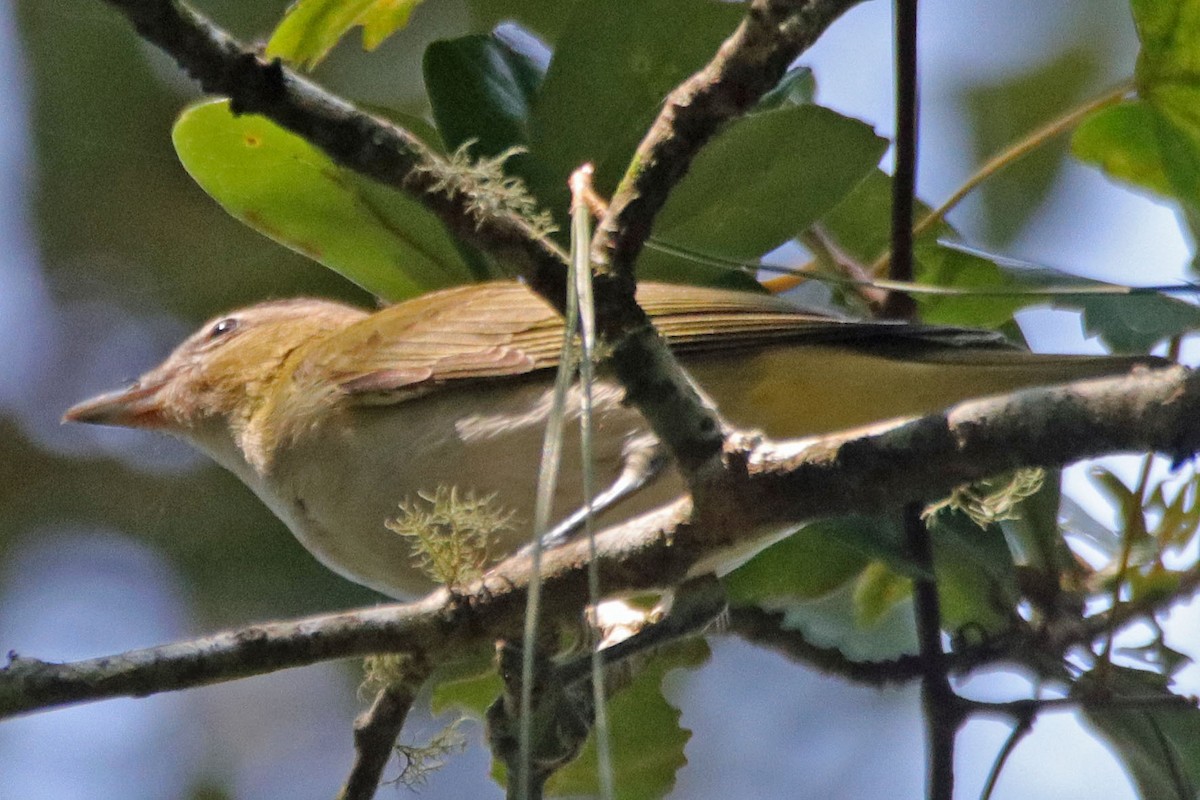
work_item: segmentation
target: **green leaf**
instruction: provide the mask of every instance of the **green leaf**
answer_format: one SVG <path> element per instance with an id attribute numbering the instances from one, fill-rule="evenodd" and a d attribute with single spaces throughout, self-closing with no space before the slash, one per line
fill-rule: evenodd
<path id="1" fill-rule="evenodd" d="M 1120 352 L 1146 352 L 1155 344 L 1168 338 L 1200 328 L 1200 308 L 1176 298 L 1160 294 L 1141 294 L 1137 295 L 1098 295 L 1056 299 L 1053 306 L 1082 309 L 1084 329 L 1090 334 L 1099 336 L 1114 350 Z"/>
<path id="2" fill-rule="evenodd" d="M 484 719 L 487 709 L 503 690 L 503 685 L 496 668 L 494 650 L 489 652 L 440 665 L 431 677 L 429 684 L 433 687 L 430 702 L 432 712 L 438 715 L 450 710 L 457 710 L 471 715 L 480 720 Z"/>
<path id="3" fill-rule="evenodd" d="M 1074 131 L 1071 144 L 1074 155 L 1081 160 L 1095 164 L 1112 177 L 1147 188 L 1167 197 L 1172 192 L 1157 133 L 1157 112 L 1145 101 L 1136 100 L 1098 111 L 1090 116 Z"/>
<path id="4" fill-rule="evenodd" d="M 1143 520 L 1142 499 L 1139 493 L 1126 485 L 1122 479 L 1105 466 L 1094 466 L 1089 471 L 1089 476 L 1096 486 L 1112 505 L 1116 506 L 1120 518 L 1127 527 L 1132 521 L 1136 526 Z M 1146 535 L 1145 530 L 1134 532 L 1142 536 Z M 1126 527 L 1125 534 L 1130 534 Z"/>
<path id="5" fill-rule="evenodd" d="M 1107 665 L 1103 672 L 1097 669 L 1081 677 L 1072 694 L 1085 699 L 1083 715 L 1087 722 L 1109 741 L 1131 774 L 1141 797 L 1156 800 L 1194 800 L 1200 792 L 1200 711 L 1180 698 L 1180 705 L 1169 708 L 1152 702 L 1141 708 L 1125 706 L 1111 710 L 1105 710 L 1105 704 L 1117 700 L 1128 702 L 1129 698 L 1147 698 L 1152 701 L 1171 696 L 1164 677 L 1156 673 Z"/>
<path id="6" fill-rule="evenodd" d="M 470 36 L 434 42 L 426 49 L 423 63 L 426 86 L 437 126 L 450 151 L 474 139 L 473 155 L 485 157 L 494 157 L 515 146 L 527 147 L 532 106 L 544 72 L 532 55 L 518 51 L 505 38 L 492 34 Z"/>
<path id="7" fill-rule="evenodd" d="M 866 124 L 817 105 L 798 105 L 752 114 L 729 126 L 702 150 L 659 214 L 652 234 L 657 240 L 693 251 L 718 253 L 724 258 L 748 262 L 778 247 L 832 209 L 872 171 L 889 145 Z M 639 262 L 639 273 L 647 277 L 689 282 L 709 271 L 707 282 L 713 282 L 712 270 L 656 251 L 648 251 Z"/>
<path id="8" fill-rule="evenodd" d="M 1184 548 L 1195 536 L 1200 525 L 1200 478 L 1194 477 L 1191 481 L 1177 487 L 1175 495 L 1170 502 L 1165 502 L 1163 483 L 1156 487 L 1155 497 L 1159 499 L 1158 506 L 1161 511 L 1160 522 L 1156 525 L 1153 535 L 1164 547 Z"/>
<path id="9" fill-rule="evenodd" d="M 851 517 L 811 524 L 759 554 L 723 578 L 730 605 L 774 604 L 823 596 L 849 581 L 867 565 L 869 558 L 862 552 L 838 540 L 837 527 L 854 523 Z"/>
<path id="10" fill-rule="evenodd" d="M 756 555 L 749 561 L 723 578 L 730 603 L 734 605 L 756 605 L 776 609 L 786 608 L 798 602 L 825 596 L 850 582 L 869 562 L 879 561 L 895 572 L 909 578 L 925 575 L 910 559 L 895 515 L 869 516 L 848 515 L 814 522 Z"/>
<path id="11" fill-rule="evenodd" d="M 872 562 L 858 577 L 854 586 L 855 621 L 860 627 L 867 628 L 874 627 L 898 605 L 912 597 L 912 581 L 896 574 L 879 562 Z"/>
<path id="12" fill-rule="evenodd" d="M 227 212 L 270 238 L 329 267 L 384 300 L 397 301 L 434 289 L 478 279 L 441 222 L 419 203 L 336 165 L 323 153 L 299 137 L 256 115 L 233 116 L 225 99 L 194 104 L 182 113 L 172 132 L 175 149 L 186 170 Z"/>
<path id="13" fill-rule="evenodd" d="M 363 48 L 368 51 L 373 50 L 393 33 L 406 26 L 412 12 L 422 0 L 298 0 L 289 8 L 267 43 L 265 54 L 270 58 L 278 57 L 308 69 L 315 67 L 352 27 L 359 26 L 363 27 Z"/>
<path id="14" fill-rule="evenodd" d="M 840 587 L 832 593 L 812 601 L 795 603 L 782 609 L 784 613 L 783 627 L 788 630 L 798 631 L 815 646 L 836 648 L 848 658 L 857 661 L 878 661 L 916 653 L 917 649 L 912 604 L 908 602 L 898 602 L 879 606 L 882 614 L 873 618 L 872 626 L 864 626 L 863 604 L 857 594 L 864 589 L 853 583 Z"/>
<path id="15" fill-rule="evenodd" d="M 1167 294 L 1157 292 L 1072 294 L 1076 289 L 1085 292 L 1099 288 L 1114 288 L 1113 284 L 1081 277 L 1052 269 L 996 257 L 994 262 L 980 256 L 973 256 L 987 263 L 992 263 L 1013 289 L 1030 288 L 1061 290 L 1064 294 L 1039 297 L 1033 296 L 1015 299 L 1020 307 L 1048 302 L 1052 307 L 1082 311 L 1084 328 L 1089 334 L 1098 336 L 1115 352 L 1146 353 L 1159 341 L 1200 328 L 1200 307 Z"/>
<path id="16" fill-rule="evenodd" d="M 1135 0 L 1131 4 L 1142 48 L 1136 66 L 1137 99 L 1097 113 L 1082 124 L 1073 140 L 1074 153 L 1081 159 L 1093 163 L 1113 176 L 1181 201 L 1190 222 L 1200 211 L 1200 61 L 1200 0 Z"/>
<path id="17" fill-rule="evenodd" d="M 604 3 L 579 2 L 571 9 L 533 113 L 531 151 L 545 171 L 531 187 L 546 208 L 563 209 L 560 227 L 566 231 L 567 180 L 572 171 L 588 161 L 595 165 L 595 185 L 601 196 L 609 196 L 627 167 L 637 145 L 670 90 L 708 61 L 745 15 L 742 4 L 699 0 L 610 0 Z"/>
<path id="18" fill-rule="evenodd" d="M 961 290 L 963 294 L 959 296 L 916 295 L 922 321 L 933 324 L 972 326 L 998 329 L 1012 319 L 1020 308 L 1039 302 L 1040 298 L 1031 298 L 1012 295 L 990 295 L 985 292 L 1017 287 L 1017 281 L 994 262 L 975 254 L 939 244 L 931 236 L 923 236 L 914 248 L 917 282 Z M 972 289 L 982 294 L 971 295 Z"/>
<path id="19" fill-rule="evenodd" d="M 680 711 L 668 703 L 662 692 L 663 680 L 669 672 L 680 668 L 695 669 L 708 660 L 710 651 L 703 639 L 695 638 L 674 644 L 657 652 L 653 660 L 638 670 L 630 685 L 620 690 L 608 703 L 611 748 L 617 797 L 623 800 L 653 800 L 667 795 L 673 787 L 677 771 L 688 762 L 683 751 L 692 733 L 679 725 Z M 594 730 L 578 759 L 554 775 L 546 784 L 547 794 L 553 796 L 595 796 L 599 794 Z"/>
<path id="20" fill-rule="evenodd" d="M 1011 628 L 1017 618 L 1016 606 L 1020 598 L 1014 561 L 1000 525 L 994 524 L 981 528 L 961 511 L 942 510 L 931 518 L 930 527 L 944 628 L 953 631 L 967 631 L 976 634 L 999 634 Z"/>
<path id="21" fill-rule="evenodd" d="M 864 264 L 872 262 L 890 248 L 892 181 L 890 176 L 876 168 L 840 202 L 821 218 L 821 227 L 846 253 Z M 939 239 L 946 237 L 957 238 L 956 232 L 947 223 L 939 223 L 920 235 L 913 244 L 917 282 L 966 290 L 981 288 L 1001 288 L 1012 285 L 1013 281 L 992 261 L 971 253 L 939 244 Z M 1010 320 L 1015 310 L 1037 300 L 1007 296 L 943 296 L 918 294 L 914 296 L 919 306 L 922 319 L 930 323 L 998 328 Z M 914 221 L 924 218 L 932 209 L 918 200 L 914 209 Z"/>
<path id="22" fill-rule="evenodd" d="M 962 290 L 963 296 L 915 295 L 923 320 L 931 323 L 1002 328 L 1017 310 L 1038 304 L 1082 311 L 1086 331 L 1102 338 L 1109 347 L 1120 352 L 1145 352 L 1162 339 L 1200 328 L 1200 307 L 1161 293 L 1127 294 L 1066 294 L 1059 297 L 1018 293 L 1024 288 L 1090 289 L 1111 285 L 1053 270 L 941 244 L 939 240 L 958 238 L 953 228 L 943 222 L 920 235 L 914 244 L 917 282 Z M 890 230 L 891 177 L 876 169 L 820 221 L 824 230 L 848 255 L 868 264 L 888 249 Z M 971 290 L 988 291 L 1012 289 L 1014 294 L 970 295 Z M 919 219 L 928 214 L 929 208 L 919 202 L 913 217 Z"/>

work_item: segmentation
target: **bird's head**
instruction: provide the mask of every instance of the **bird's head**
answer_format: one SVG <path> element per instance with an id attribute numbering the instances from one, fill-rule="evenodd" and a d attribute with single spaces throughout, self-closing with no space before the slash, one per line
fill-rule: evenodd
<path id="1" fill-rule="evenodd" d="M 64 421 L 161 430 L 194 439 L 204 438 L 204 430 L 215 427 L 237 434 L 284 376 L 290 356 L 365 315 L 364 311 L 333 302 L 311 299 L 265 302 L 214 318 L 180 344 L 165 360 L 128 387 L 91 398 L 68 409 Z"/>

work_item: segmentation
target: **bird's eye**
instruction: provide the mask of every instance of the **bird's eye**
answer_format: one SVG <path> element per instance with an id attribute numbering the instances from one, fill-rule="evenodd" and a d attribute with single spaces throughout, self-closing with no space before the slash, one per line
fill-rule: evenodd
<path id="1" fill-rule="evenodd" d="M 219 338 L 232 332 L 238 327 L 238 319 L 231 317 L 216 322 L 210 330 L 208 338 L 211 340 Z"/>

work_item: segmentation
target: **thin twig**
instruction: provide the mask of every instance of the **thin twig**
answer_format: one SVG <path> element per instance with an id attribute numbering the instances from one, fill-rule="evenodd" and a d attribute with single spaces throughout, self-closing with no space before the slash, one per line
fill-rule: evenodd
<path id="1" fill-rule="evenodd" d="M 917 0 L 898 0 L 894 3 L 896 56 L 895 101 L 895 164 L 892 185 L 891 228 L 890 242 L 892 257 L 888 276 L 895 281 L 912 281 L 915 273 L 913 248 L 914 234 L 912 223 L 916 190 L 918 120 L 919 110 L 917 54 Z M 892 319 L 911 320 L 916 316 L 917 307 L 913 299 L 905 293 L 892 291 L 881 316 Z"/>
<path id="2" fill-rule="evenodd" d="M 981 794 L 981 800 L 990 800 L 1003 768 L 1019 743 L 1032 731 L 1035 716 L 1031 714 L 1017 720 L 1012 731 L 999 752 L 993 764 Z"/>

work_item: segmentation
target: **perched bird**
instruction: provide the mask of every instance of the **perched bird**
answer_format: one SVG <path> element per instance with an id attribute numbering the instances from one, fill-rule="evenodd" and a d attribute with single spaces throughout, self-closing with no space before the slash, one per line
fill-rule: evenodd
<path id="1" fill-rule="evenodd" d="M 412 542 L 384 525 L 407 504 L 444 486 L 485 498 L 514 513 L 512 529 L 494 551 L 503 556 L 529 540 L 538 461 L 563 328 L 559 315 L 524 284 L 495 281 L 440 291 L 372 312 L 325 300 L 299 299 L 262 303 L 213 319 L 130 387 L 93 398 L 67 410 L 65 420 L 159 430 L 185 438 L 245 482 L 320 561 L 342 575 L 393 597 L 408 598 L 432 588 L 431 579 L 415 565 Z M 994 333 L 964 329 L 852 320 L 799 309 L 776 296 L 643 282 L 637 298 L 696 379 L 731 422 L 779 437 L 818 434 L 942 408 L 966 398 L 1126 371 L 1145 358 L 1036 355 L 1012 347 Z M 613 380 L 602 378 L 595 388 L 597 481 L 612 480 L 620 473 L 632 441 L 647 441 L 647 427 Z M 682 490 L 677 476 L 667 475 L 617 504 L 601 522 L 650 508 Z M 581 506 L 577 446 L 566 451 L 556 513 L 562 519 Z"/>

